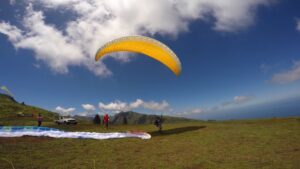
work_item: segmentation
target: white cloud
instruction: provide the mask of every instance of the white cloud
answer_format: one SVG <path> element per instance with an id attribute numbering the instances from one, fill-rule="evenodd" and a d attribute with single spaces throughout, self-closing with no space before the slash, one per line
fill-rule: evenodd
<path id="1" fill-rule="evenodd" d="M 252 98 L 256 98 L 254 96 L 250 96 L 238 95 L 240 96 L 235 96 L 234 95 L 233 100 L 229 100 L 228 102 L 228 100 L 221 103 L 220 105 L 214 106 L 214 110 L 218 110 L 226 107 L 234 106 L 244 104 L 252 100 L 254 99 Z"/>
<path id="2" fill-rule="evenodd" d="M 300 80 L 300 60 L 296 61 L 294 61 L 293 65 L 289 70 L 282 72 L 274 74 L 271 80 L 271 82 L 279 84 L 286 84 L 294 82 L 298 80 Z"/>
<path id="3" fill-rule="evenodd" d="M 22 39 L 22 34 L 21 30 L 20 30 L 15 26 L 13 26 L 7 22 L 2 22 L 4 21 L 0 22 L 0 33 L 1 33 L 7 36 L 9 40 L 13 43 L 14 43 L 20 40 L 21 37 Z"/>
<path id="4" fill-rule="evenodd" d="M 255 12 L 257 7 L 263 5 L 268 5 L 273 1 L 269 0 L 211 0 L 189 0 L 183 1 L 177 0 L 179 1 L 175 1 L 179 4 L 178 9 L 183 16 L 183 17 L 191 19 L 206 19 L 211 16 L 215 19 L 214 26 L 213 28 L 218 31 L 228 32 L 232 32 L 246 28 L 254 23 Z"/>
<path id="5" fill-rule="evenodd" d="M 113 102 L 107 103 L 106 104 L 102 102 L 99 103 L 99 109 L 103 112 L 108 111 L 111 113 L 118 113 L 122 111 L 128 111 L 136 109 L 143 109 L 152 111 L 161 112 L 177 116 L 192 116 L 200 114 L 207 114 L 225 110 L 228 109 L 236 107 L 243 106 L 247 103 L 251 102 L 255 97 L 256 96 L 237 95 L 239 96 L 234 96 L 232 100 L 228 101 L 224 101 L 223 103 L 213 106 L 205 108 L 200 108 L 188 109 L 180 111 L 177 112 L 173 110 L 168 102 L 164 100 L 160 102 L 152 101 L 144 101 L 141 99 L 136 99 L 136 101 L 128 103 L 127 102 L 123 102 L 118 100 Z"/>
<path id="6" fill-rule="evenodd" d="M 95 111 L 96 110 L 94 106 L 90 104 L 82 104 L 82 106 L 85 110 L 90 111 Z"/>
<path id="7" fill-rule="evenodd" d="M 242 95 L 233 97 L 233 99 L 229 101 L 225 101 L 220 104 L 206 108 L 196 108 L 188 110 L 184 110 L 180 112 L 174 113 L 174 115 L 183 116 L 190 116 L 202 114 L 207 114 L 226 110 L 226 109 L 235 107 L 242 106 L 247 103 L 254 99 L 256 97 L 252 96 L 240 96 Z"/>
<path id="8" fill-rule="evenodd" d="M 242 104 L 247 102 L 251 100 L 253 97 L 251 96 L 235 96 L 234 99 L 234 103 L 238 104 Z"/>
<path id="9" fill-rule="evenodd" d="M 300 60 L 296 60 L 298 61 L 294 61 L 292 66 L 288 70 L 273 74 L 273 75 L 270 81 L 273 83 L 278 84 L 286 84 L 294 82 L 300 80 Z M 271 66 L 270 65 L 262 64 L 261 67 L 261 69 L 265 72 L 269 71 L 271 68 Z M 296 21 L 296 28 L 299 32 L 300 30 L 300 21 L 298 18 Z"/>
<path id="10" fill-rule="evenodd" d="M 15 0 L 9 0 L 11 5 L 13 5 L 17 2 Z"/>
<path id="11" fill-rule="evenodd" d="M 136 109 L 143 105 L 144 103 L 144 101 L 140 99 L 138 99 L 134 102 L 130 103 L 129 107 L 132 109 Z"/>
<path id="12" fill-rule="evenodd" d="M 127 103 L 119 101 L 114 101 L 116 102 L 110 102 L 112 103 L 105 104 L 101 102 L 99 103 L 99 107 L 101 110 L 108 111 L 128 111 L 128 108 Z"/>
<path id="13" fill-rule="evenodd" d="M 170 108 L 168 107 L 170 107 L 168 103 L 166 101 L 158 102 L 151 101 L 149 102 L 145 102 L 143 103 L 143 107 L 146 109 L 157 111 L 169 111 Z"/>
<path id="14" fill-rule="evenodd" d="M 84 108 L 87 112 L 91 112 L 96 110 L 95 106 L 90 104 L 82 104 L 83 110 Z"/>
<path id="15" fill-rule="evenodd" d="M 77 109 L 73 108 L 65 108 L 58 106 L 55 108 L 55 111 L 64 116 L 72 115 L 70 114 L 72 113 Z"/>
<path id="16" fill-rule="evenodd" d="M 99 108 L 103 111 L 112 111 L 116 112 L 133 110 L 135 109 L 142 108 L 147 110 L 156 111 L 171 111 L 170 106 L 166 101 L 158 102 L 152 101 L 146 102 L 140 99 L 137 99 L 136 101 L 129 103 L 124 102 L 120 101 L 117 100 L 117 101 L 105 104 L 105 103 L 100 102 L 99 104 Z"/>
<path id="17" fill-rule="evenodd" d="M 175 115 L 180 116 L 188 116 L 200 114 L 205 113 L 207 113 L 207 110 L 199 108 L 195 108 L 195 109 L 184 111 L 176 113 L 175 114 Z"/>
<path id="18" fill-rule="evenodd" d="M 153 35 L 158 34 L 165 35 L 176 36 L 181 32 L 188 31 L 189 23 L 195 20 L 200 20 L 213 22 L 213 30 L 224 32 L 235 32 L 246 28 L 254 23 L 255 11 L 258 6 L 266 6 L 274 0 L 167 0 L 163 1 L 159 0 L 106 0 L 102 1 L 94 0 L 49 0 L 45 1 L 35 0 L 22 1 L 22 6 L 27 6 L 19 27 L 11 24 L 6 21 L 0 21 L 0 33 L 7 35 L 9 40 L 16 48 L 32 50 L 35 54 L 35 58 L 44 62 L 53 70 L 60 73 L 67 73 L 70 66 L 82 66 L 98 76 L 108 76 L 113 73 L 101 62 L 95 62 L 93 58 L 97 49 L 106 42 L 113 39 L 121 36 L 137 34 L 146 35 Z M 54 11 L 58 18 L 62 15 L 66 15 L 70 13 L 71 17 L 64 21 L 57 21 L 56 25 L 47 21 L 47 14 Z M 122 63 L 131 61 L 127 55 L 118 54 L 115 58 Z"/>

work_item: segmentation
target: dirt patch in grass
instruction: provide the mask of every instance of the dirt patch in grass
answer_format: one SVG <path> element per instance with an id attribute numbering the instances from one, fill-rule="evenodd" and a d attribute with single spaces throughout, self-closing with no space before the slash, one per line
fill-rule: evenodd
<path id="1" fill-rule="evenodd" d="M 149 135 L 150 133 L 152 137 L 157 136 L 164 136 L 168 135 L 179 134 L 192 131 L 198 130 L 206 128 L 206 126 L 188 126 L 184 127 L 176 128 L 165 130 L 160 131 L 162 132 L 157 131 L 149 132 Z"/>

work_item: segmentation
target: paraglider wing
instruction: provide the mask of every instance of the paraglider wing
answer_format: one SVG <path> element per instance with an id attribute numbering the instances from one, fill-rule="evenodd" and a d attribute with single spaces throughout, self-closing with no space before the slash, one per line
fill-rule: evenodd
<path id="1" fill-rule="evenodd" d="M 93 139 L 97 139 L 101 140 L 103 139 L 124 138 L 133 138 L 150 139 L 151 135 L 147 133 L 143 132 L 116 132 L 108 133 L 86 132 L 73 132 L 63 131 L 58 129 L 45 127 L 27 126 L 0 126 L 0 138 L 3 137 L 12 137 L 33 136 L 44 136 L 56 138 L 68 138 Z"/>
<path id="2" fill-rule="evenodd" d="M 179 75 L 181 71 L 181 65 L 180 61 L 176 55 L 172 50 L 162 43 L 154 39 L 148 37 L 140 36 L 126 36 L 128 37 L 124 37 L 116 39 L 105 44 L 97 51 L 95 58 L 96 61 L 100 59 L 107 54 L 111 53 L 124 51 L 129 52 L 134 52 L 143 54 L 148 56 L 160 62 L 169 68 L 174 74 Z"/>

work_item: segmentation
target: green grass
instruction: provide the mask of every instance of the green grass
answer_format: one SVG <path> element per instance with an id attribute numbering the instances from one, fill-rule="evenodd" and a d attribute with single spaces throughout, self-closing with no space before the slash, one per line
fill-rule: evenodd
<path id="1" fill-rule="evenodd" d="M 24 122 L 26 122 L 32 120 L 32 118 L 26 117 L 19 117 L 18 116 L 18 112 L 19 113 L 26 115 L 31 115 L 35 118 L 40 114 L 42 115 L 45 120 L 52 121 L 58 118 L 58 114 L 47 110 L 42 109 L 37 107 L 24 104 L 21 104 L 17 102 L 11 97 L 7 95 L 3 94 L 0 93 L 0 125 L 5 125 L 2 123 L 6 123 L 8 121 L 15 121 L 20 123 L 21 126 Z M 18 118 L 17 117 L 17 121 L 16 118 L 17 116 Z"/>
<path id="2" fill-rule="evenodd" d="M 226 168 L 232 169 L 237 168 L 245 169 L 264 168 L 276 169 L 289 168 L 299 168 L 300 164 L 300 118 L 286 118 L 281 119 L 244 120 L 236 121 L 212 122 L 191 122 L 171 124 L 165 124 L 163 133 L 159 134 L 153 125 L 143 125 L 111 126 L 110 131 L 142 130 L 151 133 L 152 137 L 150 140 L 144 140 L 132 138 L 122 139 L 102 140 L 80 139 L 63 139 L 27 137 L 17 138 L 0 138 L 0 169 L 17 168 L 35 169 L 44 168 L 62 169 L 127 168 L 184 168 L 188 169 L 205 168 L 219 169 Z M 62 129 L 70 131 L 86 131 L 107 132 L 103 127 L 92 125 L 94 124 L 82 123 L 76 126 L 58 126 Z M 59 127 L 48 121 L 46 125 L 50 127 Z M 15 124 L 12 120 L 10 126 Z M 35 123 L 29 121 L 25 124 Z"/>

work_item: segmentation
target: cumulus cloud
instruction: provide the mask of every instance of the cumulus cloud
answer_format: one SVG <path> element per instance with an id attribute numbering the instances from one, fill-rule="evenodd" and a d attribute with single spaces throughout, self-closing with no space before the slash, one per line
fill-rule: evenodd
<path id="1" fill-rule="evenodd" d="M 94 111 L 96 110 L 95 106 L 90 104 L 82 104 L 83 109 L 89 112 Z"/>
<path id="2" fill-rule="evenodd" d="M 117 101 L 106 104 L 101 102 L 99 103 L 99 107 L 101 110 L 108 111 L 127 111 L 129 110 L 127 104 L 128 103 L 122 102 L 117 100 Z"/>
<path id="3" fill-rule="evenodd" d="M 105 103 L 100 102 L 99 104 L 99 108 L 103 111 L 112 111 L 116 112 L 133 110 L 135 109 L 142 108 L 147 110 L 156 111 L 171 111 L 170 106 L 166 101 L 158 102 L 152 101 L 146 102 L 140 99 L 137 99 L 136 101 L 129 103 L 124 102 L 120 101 L 117 100 L 117 101 L 105 104 Z"/>
<path id="4" fill-rule="evenodd" d="M 234 99 L 234 103 L 239 104 L 245 103 L 249 101 L 254 97 L 250 96 L 235 96 Z"/>
<path id="5" fill-rule="evenodd" d="M 68 73 L 70 66 L 80 66 L 84 67 L 98 76 L 110 76 L 112 73 L 103 62 L 95 62 L 93 58 L 97 49 L 106 42 L 115 38 L 122 36 L 138 34 L 152 36 L 156 34 L 167 35 L 175 37 L 181 32 L 188 31 L 189 23 L 196 20 L 200 20 L 212 22 L 214 30 L 224 32 L 235 32 L 246 28 L 253 24 L 255 19 L 256 8 L 260 6 L 267 6 L 274 0 L 168 0 L 164 1 L 158 0 L 106 0 L 102 1 L 94 0 L 49 0 L 45 1 L 35 0 L 29 0 L 20 2 L 25 9 L 18 27 L 6 21 L 0 21 L 0 33 L 5 34 L 13 45 L 16 48 L 32 50 L 35 54 L 35 58 L 42 61 L 48 65 L 53 71 L 61 73 Z M 51 12 L 54 12 L 58 19 L 62 15 L 71 15 L 65 21 L 49 22 L 46 15 Z M 127 54 L 118 54 L 113 57 L 122 62 L 129 62 L 130 60 Z M 11 4 L 18 3 L 11 0 Z"/>
<path id="6" fill-rule="evenodd" d="M 267 0 L 242 0 L 244 1 L 236 0 L 190 0 L 182 1 L 178 0 L 178 8 L 181 13 L 185 18 L 194 19 L 207 19 L 206 17 L 212 16 L 215 20 L 213 29 L 218 31 L 229 32 L 233 32 L 242 29 L 246 28 L 254 23 L 255 11 L 258 6 L 264 5 L 268 5 L 273 1 Z"/>
<path id="7" fill-rule="evenodd" d="M 144 101 L 140 99 L 137 99 L 136 101 L 129 104 L 129 108 L 132 109 L 136 109 L 140 107 L 144 104 Z"/>
<path id="8" fill-rule="evenodd" d="M 219 105 L 213 107 L 214 110 L 222 109 L 223 108 L 232 106 L 241 105 L 246 103 L 254 99 L 255 98 L 254 96 L 246 95 L 237 95 L 239 96 L 234 96 L 232 100 L 228 100 L 223 102 Z"/>
<path id="9" fill-rule="evenodd" d="M 2 22 L 4 21 L 0 22 L 0 33 L 1 33 L 7 36 L 10 41 L 14 43 L 18 41 L 22 38 L 22 34 L 21 30 L 20 30 L 15 26 L 14 26 L 7 22 Z"/>
<path id="10" fill-rule="evenodd" d="M 249 102 L 255 98 L 254 96 L 245 96 L 239 95 L 241 96 L 234 96 L 232 100 L 228 100 L 214 106 L 210 107 L 203 109 L 205 108 L 197 108 L 174 113 L 174 115 L 183 116 L 190 116 L 202 114 L 214 113 L 214 112 L 226 110 L 226 109 L 234 107 L 241 106 Z"/>
<path id="11" fill-rule="evenodd" d="M 73 108 L 64 108 L 60 106 L 57 106 L 55 109 L 55 111 L 64 116 L 72 115 L 70 114 L 72 113 L 77 109 Z"/>
<path id="12" fill-rule="evenodd" d="M 17 2 L 14 0 L 9 0 L 10 4 L 13 5 Z"/>
<path id="13" fill-rule="evenodd" d="M 175 113 L 175 115 L 180 116 L 187 116 L 200 114 L 208 112 L 207 111 L 207 110 L 199 108 L 194 108 L 196 109 L 188 110 L 184 111 Z"/>
<path id="14" fill-rule="evenodd" d="M 169 107 L 169 104 L 165 101 L 159 102 L 161 103 L 157 102 L 152 101 L 148 102 L 145 102 L 141 105 L 146 109 L 157 111 L 168 111 Z"/>
<path id="15" fill-rule="evenodd" d="M 277 84 L 287 84 L 300 80 L 300 60 L 296 60 L 298 61 L 294 61 L 292 66 L 288 70 L 277 73 L 275 73 L 272 77 L 271 82 Z M 299 32 L 300 31 L 300 19 L 296 20 L 296 28 Z"/>
<path id="16" fill-rule="evenodd" d="M 271 80 L 271 82 L 279 84 L 286 84 L 294 82 L 298 80 L 300 80 L 300 60 L 296 61 L 294 61 L 293 65 L 289 70 L 274 74 Z"/>
<path id="17" fill-rule="evenodd" d="M 90 104 L 83 104 L 81 105 L 84 110 L 85 111 L 77 114 L 80 116 L 91 116 L 95 114 L 96 109 L 94 105 Z"/>

